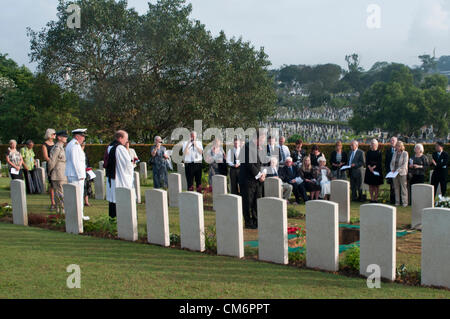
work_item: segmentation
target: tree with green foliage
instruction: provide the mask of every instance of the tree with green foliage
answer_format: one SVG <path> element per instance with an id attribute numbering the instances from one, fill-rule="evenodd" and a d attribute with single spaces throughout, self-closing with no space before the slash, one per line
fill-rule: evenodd
<path id="1" fill-rule="evenodd" d="M 70 29 L 65 25 L 68 15 L 65 10 L 69 2 L 60 0 L 58 7 L 58 20 L 47 23 L 47 28 L 38 33 L 30 30 L 32 59 L 39 63 L 39 70 L 83 96 L 86 102 L 82 106 L 83 121 L 92 132 L 105 139 L 109 139 L 115 129 L 126 129 L 135 142 L 150 142 L 156 134 L 167 137 L 175 127 L 192 127 L 194 119 L 203 120 L 203 126 L 253 126 L 273 113 L 276 99 L 272 79 L 268 75 L 269 60 L 263 49 L 255 50 L 251 44 L 240 39 L 228 39 L 222 31 L 216 38 L 199 21 L 190 19 L 193 6 L 185 4 L 185 0 L 159 0 L 154 4 L 149 2 L 147 14 L 140 15 L 133 9 L 127 9 L 127 0 L 82 0 L 70 1 L 81 7 L 82 21 L 80 29 Z"/>
<path id="2" fill-rule="evenodd" d="M 25 67 L 20 67 L 12 60 L 0 54 L 0 78 L 4 78 L 9 79 L 9 83 L 14 83 L 14 86 L 3 92 L 0 102 L 0 140 L 4 143 L 11 139 L 16 139 L 19 143 L 23 143 L 28 139 L 32 139 L 37 142 L 43 140 L 43 136 L 47 127 L 52 127 L 56 129 L 67 129 L 72 128 L 79 124 L 78 117 L 78 98 L 76 94 L 62 89 L 56 84 L 51 82 L 45 75 L 41 74 L 34 75 Z"/>

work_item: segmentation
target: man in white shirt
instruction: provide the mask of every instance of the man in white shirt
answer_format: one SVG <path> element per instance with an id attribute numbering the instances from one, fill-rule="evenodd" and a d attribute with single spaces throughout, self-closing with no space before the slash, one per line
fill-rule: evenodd
<path id="1" fill-rule="evenodd" d="M 128 141 L 128 133 L 122 130 L 120 130 L 115 133 L 115 141 L 108 146 L 108 164 L 106 169 L 107 171 L 107 199 L 110 204 L 109 211 L 109 215 L 112 219 L 117 216 L 116 207 L 116 194 L 115 192 L 116 188 L 126 188 L 133 189 L 133 161 L 125 146 Z"/>
<path id="2" fill-rule="evenodd" d="M 239 195 L 239 189 L 238 187 L 239 183 L 238 181 L 240 169 L 240 163 L 239 158 L 241 147 L 240 148 L 241 143 L 239 139 L 235 136 L 234 143 L 234 148 L 229 150 L 227 154 L 227 163 L 230 168 L 230 175 L 231 193 L 235 195 Z"/>
<path id="3" fill-rule="evenodd" d="M 201 192 L 202 190 L 201 184 L 202 174 L 203 147 L 201 141 L 196 141 L 197 134 L 194 130 L 190 134 L 190 140 L 183 143 L 183 147 L 182 149 L 184 158 L 186 178 L 187 182 L 188 190 L 193 192 L 194 177 L 197 188 L 197 192 Z"/>
<path id="4" fill-rule="evenodd" d="M 285 137 L 281 136 L 279 139 L 279 166 L 282 167 L 284 166 L 287 158 L 291 156 L 289 148 L 285 145 Z"/>
<path id="5" fill-rule="evenodd" d="M 68 183 L 75 184 L 79 188 L 80 192 L 80 205 L 82 212 L 83 220 L 87 220 L 91 219 L 87 216 L 84 216 L 83 206 L 84 192 L 84 184 L 86 177 L 86 159 L 85 154 L 81 147 L 81 146 L 85 139 L 87 129 L 77 129 L 72 131 L 73 139 L 68 143 L 65 151 L 66 159 L 66 163 L 65 174 L 67 177 Z"/>

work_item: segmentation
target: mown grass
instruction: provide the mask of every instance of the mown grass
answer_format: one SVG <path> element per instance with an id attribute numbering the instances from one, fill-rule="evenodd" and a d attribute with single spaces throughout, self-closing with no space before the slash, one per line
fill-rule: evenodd
<path id="1" fill-rule="evenodd" d="M 0 298 L 249 298 L 450 298 L 450 291 L 383 283 L 382 289 L 372 290 L 367 288 L 364 279 L 346 277 L 339 275 L 287 266 L 276 265 L 250 260 L 241 260 L 135 243 L 72 235 L 30 227 L 22 227 L 0 223 Z M 408 269 L 417 269 L 420 265 L 420 248 L 417 252 L 417 242 L 420 238 L 420 232 L 410 239 L 415 248 L 414 253 L 408 252 L 409 242 L 401 246 L 403 250 L 397 253 L 398 264 L 408 264 Z M 70 290 L 66 286 L 66 267 L 71 264 L 79 264 L 82 270 L 82 288 Z M 27 196 L 29 213 L 50 214 L 48 196 L 44 195 Z M 107 214 L 107 201 L 90 200 L 92 207 L 85 207 L 85 214 L 93 217 Z M 9 203 L 9 179 L 0 178 L 0 203 Z M 405 227 L 410 221 L 410 208 L 398 208 L 397 215 L 399 227 Z M 171 233 L 179 233 L 178 209 L 170 208 L 169 212 L 170 228 Z M 139 204 L 138 209 L 139 234 L 145 237 L 145 204 Z M 215 223 L 215 212 L 205 211 L 205 228 Z M 359 219 L 359 205 L 352 203 L 351 216 Z M 245 240 L 257 239 L 257 231 L 245 231 Z M 289 226 L 304 225 L 304 219 L 289 219 Z M 304 205 L 291 206 L 304 213 Z M 144 198 L 145 190 L 150 186 L 146 186 L 141 189 Z"/>

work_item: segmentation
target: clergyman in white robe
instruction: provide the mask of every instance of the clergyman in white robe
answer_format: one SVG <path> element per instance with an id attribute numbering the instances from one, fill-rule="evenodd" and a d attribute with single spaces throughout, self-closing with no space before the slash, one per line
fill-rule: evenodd
<path id="1" fill-rule="evenodd" d="M 126 188 L 133 189 L 133 176 L 134 172 L 132 160 L 126 148 L 122 145 L 118 145 L 116 149 L 116 166 L 115 179 L 111 179 L 111 187 L 108 181 L 106 187 L 107 192 L 106 196 L 108 202 L 116 203 L 116 196 L 115 192 L 116 188 Z M 108 149 L 108 154 L 112 147 L 111 145 Z"/>

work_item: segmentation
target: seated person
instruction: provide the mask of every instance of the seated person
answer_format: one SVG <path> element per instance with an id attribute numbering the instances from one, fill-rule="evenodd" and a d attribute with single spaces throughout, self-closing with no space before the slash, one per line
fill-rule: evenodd
<path id="1" fill-rule="evenodd" d="M 326 165 L 326 160 L 324 156 L 323 156 L 318 159 L 319 166 L 318 168 L 319 170 L 318 183 L 321 187 L 321 190 L 320 197 L 324 199 L 329 200 L 330 195 L 331 191 L 331 180 L 332 176 L 331 171 Z"/>
<path id="2" fill-rule="evenodd" d="M 278 177 L 279 179 L 278 170 L 278 161 L 277 157 L 273 156 L 270 160 L 270 165 L 267 169 L 267 173 L 266 178 L 271 177 Z M 293 186 L 287 183 L 282 182 L 282 186 L 283 200 L 284 198 L 287 202 L 291 196 L 293 188 Z"/>
<path id="3" fill-rule="evenodd" d="M 295 198 L 297 204 L 301 202 L 299 198 L 301 195 L 305 203 L 308 199 L 304 185 L 304 182 L 300 175 L 298 168 L 295 166 L 293 166 L 293 161 L 291 157 L 287 157 L 284 167 L 280 169 L 279 176 L 283 182 L 292 185 Z"/>

